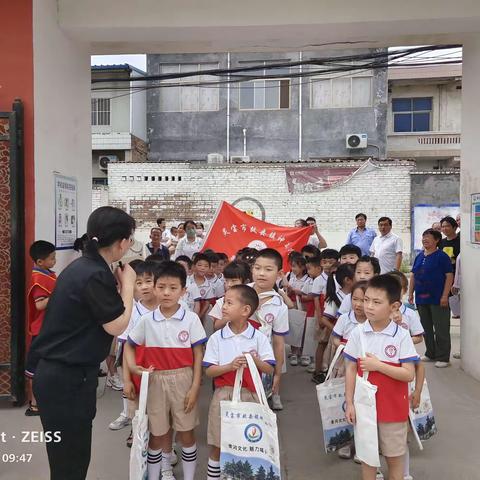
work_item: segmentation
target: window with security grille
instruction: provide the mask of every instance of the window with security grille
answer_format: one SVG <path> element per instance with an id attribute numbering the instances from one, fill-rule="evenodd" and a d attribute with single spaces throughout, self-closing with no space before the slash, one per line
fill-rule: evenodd
<path id="1" fill-rule="evenodd" d="M 91 126 L 106 126 L 110 125 L 111 110 L 110 109 L 110 98 L 91 98 Z"/>

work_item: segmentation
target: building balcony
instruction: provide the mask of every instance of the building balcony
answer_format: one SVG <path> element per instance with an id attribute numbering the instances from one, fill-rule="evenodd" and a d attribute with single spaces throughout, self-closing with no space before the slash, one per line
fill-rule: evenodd
<path id="1" fill-rule="evenodd" d="M 449 132 L 413 132 L 411 133 L 393 133 L 388 135 L 387 144 L 387 155 L 394 158 L 398 157 L 402 158 L 406 157 L 411 158 L 428 158 L 435 157 L 440 158 L 459 157 L 461 149 L 461 134 Z"/>

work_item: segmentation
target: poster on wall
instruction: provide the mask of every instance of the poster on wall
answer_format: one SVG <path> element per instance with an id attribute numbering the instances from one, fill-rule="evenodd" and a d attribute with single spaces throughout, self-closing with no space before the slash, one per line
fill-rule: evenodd
<path id="1" fill-rule="evenodd" d="M 422 249 L 422 233 L 429 228 L 431 228 L 433 223 L 439 222 L 443 217 L 448 216 L 455 218 L 460 212 L 460 208 L 459 204 L 438 205 L 422 204 L 414 205 L 412 223 L 413 227 L 412 230 L 414 250 L 418 251 Z"/>
<path id="2" fill-rule="evenodd" d="M 72 249 L 77 236 L 78 215 L 77 202 L 77 179 L 66 177 L 59 175 L 55 175 L 55 245 L 58 250 Z"/>
<path id="3" fill-rule="evenodd" d="M 472 214 L 471 223 L 471 243 L 474 244 L 480 245 L 480 193 L 476 193 L 471 195 L 471 216 Z"/>

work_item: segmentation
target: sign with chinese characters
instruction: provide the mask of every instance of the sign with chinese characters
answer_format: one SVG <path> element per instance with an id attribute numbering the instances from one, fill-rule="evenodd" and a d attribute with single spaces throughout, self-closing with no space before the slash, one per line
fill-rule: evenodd
<path id="1" fill-rule="evenodd" d="M 290 193 L 309 193 L 323 191 L 345 183 L 355 176 L 361 173 L 367 173 L 376 169 L 380 168 L 368 160 L 360 168 L 355 166 L 341 167 L 312 167 L 304 166 L 300 167 L 294 166 L 285 168 L 288 189 Z"/>
<path id="2" fill-rule="evenodd" d="M 55 245 L 58 250 L 72 249 L 77 236 L 78 230 L 77 186 L 77 179 L 56 175 L 55 176 Z"/>
<path id="3" fill-rule="evenodd" d="M 480 245 L 480 193 L 476 193 L 471 195 L 471 243 L 474 244 Z"/>
<path id="4" fill-rule="evenodd" d="M 241 248 L 250 247 L 260 250 L 268 247 L 279 251 L 284 260 L 284 266 L 287 267 L 287 255 L 293 250 L 298 251 L 307 244 L 312 231 L 312 227 L 297 228 L 279 226 L 262 221 L 239 210 L 226 202 L 222 202 L 204 241 L 203 250 L 211 249 L 217 252 L 225 252 L 231 259 Z"/>

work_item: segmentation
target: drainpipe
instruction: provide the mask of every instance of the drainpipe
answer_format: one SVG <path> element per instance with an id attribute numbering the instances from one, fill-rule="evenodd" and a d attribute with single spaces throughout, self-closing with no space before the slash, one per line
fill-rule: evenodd
<path id="1" fill-rule="evenodd" d="M 247 154 L 247 138 L 246 136 L 247 130 L 245 127 L 243 130 L 243 156 L 246 156 Z"/>
<path id="2" fill-rule="evenodd" d="M 303 109 L 302 100 L 303 84 L 303 79 L 301 75 L 297 78 L 299 78 L 299 88 L 298 92 L 299 92 L 298 100 L 299 104 L 298 111 L 299 111 L 298 118 L 298 160 L 302 162 L 302 134 L 303 136 L 302 127 L 302 115 Z M 299 52 L 299 61 L 302 62 L 303 56 L 302 52 Z M 300 75 L 303 70 L 303 66 L 300 64 L 299 69 Z"/>
<path id="3" fill-rule="evenodd" d="M 230 76 L 230 72 L 227 75 L 227 104 L 226 117 L 227 127 L 226 150 L 226 162 L 230 162 L 230 82 L 229 84 Z M 231 63 L 230 60 L 230 52 L 227 52 L 227 69 L 229 72 Z"/>

